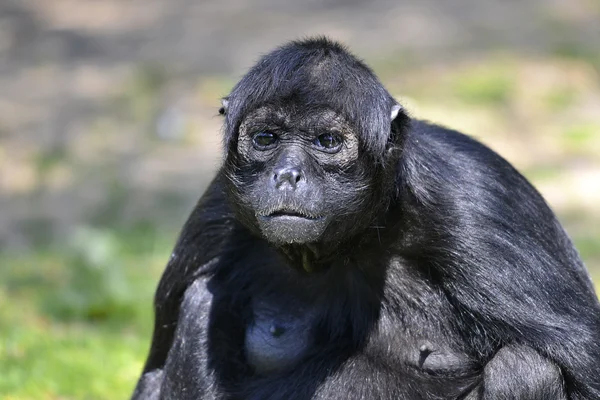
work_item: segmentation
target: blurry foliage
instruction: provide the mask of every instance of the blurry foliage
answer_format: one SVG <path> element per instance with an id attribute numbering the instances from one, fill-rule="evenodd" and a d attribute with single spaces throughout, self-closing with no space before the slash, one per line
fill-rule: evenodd
<path id="1" fill-rule="evenodd" d="M 121 319 L 125 320 L 136 316 L 136 305 L 133 301 L 131 284 L 123 273 L 118 241 L 114 234 L 109 231 L 94 229 L 87 227 L 76 230 L 70 241 L 68 249 L 65 253 L 65 262 L 70 266 L 65 275 L 57 296 L 53 301 L 45 305 L 51 314 L 63 318 L 75 318 L 91 320 L 103 320 L 108 318 Z"/>
<path id="2" fill-rule="evenodd" d="M 67 159 L 68 155 L 65 148 L 61 147 L 57 147 L 38 154 L 34 161 L 38 175 L 42 177 L 43 181 L 45 176 L 55 167 L 65 162 L 65 159 Z"/>
<path id="3" fill-rule="evenodd" d="M 592 152 L 595 156 L 599 150 L 600 152 L 600 124 L 589 123 L 587 124 L 579 124 L 566 128 L 561 138 L 561 142 L 567 152 L 572 153 L 581 153 Z"/>
<path id="4" fill-rule="evenodd" d="M 394 76 L 398 76 L 405 72 L 409 72 L 414 69 L 419 67 L 423 62 L 419 54 L 416 52 L 409 49 L 396 49 L 396 50 L 383 54 L 369 62 L 369 64 L 378 75 L 387 81 L 393 79 Z"/>
<path id="5" fill-rule="evenodd" d="M 569 59 L 581 60 L 586 62 L 595 67 L 598 72 L 600 72 L 600 54 L 596 51 L 588 47 L 573 40 L 574 41 L 565 41 L 554 47 L 553 53 L 557 56 Z"/>
<path id="6" fill-rule="evenodd" d="M 95 226 L 108 227 L 108 226 L 115 227 L 121 225 L 128 201 L 131 200 L 131 192 L 126 186 L 124 182 L 117 177 L 118 171 L 104 171 L 102 178 L 104 184 L 105 192 L 104 196 L 101 202 L 95 209 L 90 212 L 88 216 L 90 223 Z"/>
<path id="7" fill-rule="evenodd" d="M 589 261 L 593 260 L 600 261 L 600 247 L 598 244 L 600 240 L 600 231 L 597 236 L 591 235 L 580 237 L 574 237 L 575 244 L 582 258 Z M 594 279 L 598 287 L 600 283 L 597 278 L 600 278 L 598 271 L 591 271 L 596 279 Z"/>
<path id="8" fill-rule="evenodd" d="M 547 107 L 550 112 L 559 112 L 575 104 L 579 97 L 579 93 L 574 88 L 570 87 L 559 87 L 549 91 L 545 96 L 544 101 Z"/>
<path id="9" fill-rule="evenodd" d="M 538 182 L 547 181 L 553 181 L 563 173 L 563 169 L 559 166 L 553 164 L 551 165 L 537 165 L 534 167 L 527 169 L 526 174 L 528 179 Z"/>
<path id="10" fill-rule="evenodd" d="M 196 91 L 198 95 L 202 99 L 206 99 L 209 103 L 206 105 L 213 107 L 219 104 L 218 100 L 228 94 L 236 83 L 231 77 L 225 76 L 212 76 L 210 77 L 206 77 L 201 80 L 198 85 Z"/>
<path id="11" fill-rule="evenodd" d="M 167 259 L 175 232 L 166 232 L 161 236 L 151 225 L 141 224 L 133 229 L 119 232 L 87 227 L 77 229 L 64 246 L 42 249 L 30 254 L 3 254 L 0 260 L 0 282 L 0 303 L 11 307 L 0 307 L 0 399 L 92 399 L 125 398 L 131 393 L 135 381 L 141 370 L 143 358 L 147 351 L 152 323 L 152 298 L 158 277 Z"/>
<path id="12" fill-rule="evenodd" d="M 55 234 L 54 223 L 53 219 L 49 216 L 32 215 L 21 219 L 20 224 L 20 230 L 26 235 L 29 240 L 29 242 L 37 246 L 47 242 L 48 238 L 52 238 Z"/>
<path id="13" fill-rule="evenodd" d="M 479 66 L 463 72 L 454 79 L 453 86 L 453 93 L 461 100 L 469 104 L 485 105 L 492 106 L 500 106 L 507 105 L 514 90 L 515 82 L 510 70 L 501 64 L 495 65 Z"/>
<path id="14" fill-rule="evenodd" d="M 115 100 L 115 104 L 118 112 L 125 118 L 143 122 L 151 122 L 158 111 L 159 106 L 160 94 L 166 84 L 167 79 L 165 70 L 155 65 L 144 65 L 137 68 L 131 75 L 128 81 L 125 82 Z"/>

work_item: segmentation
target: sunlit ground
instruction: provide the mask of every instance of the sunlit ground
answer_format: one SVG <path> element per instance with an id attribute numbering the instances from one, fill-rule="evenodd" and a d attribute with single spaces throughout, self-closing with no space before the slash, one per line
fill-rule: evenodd
<path id="1" fill-rule="evenodd" d="M 176 236 L 176 231 L 158 233 L 151 225 L 123 232 L 105 230 L 83 229 L 71 238 L 64 238 L 65 245 L 41 250 L 27 255 L 4 256 L 0 263 L 0 395 L 4 399 L 105 399 L 128 398 L 140 371 L 148 348 L 152 322 L 151 305 L 153 292 Z M 498 54 L 482 60 L 468 60 L 456 65 L 424 68 L 405 65 L 394 58 L 372 62 L 382 80 L 414 116 L 442 123 L 478 137 L 512 162 L 541 190 L 569 232 L 596 281 L 600 283 L 600 102 L 598 60 L 557 56 L 538 59 L 529 59 L 508 54 Z M 217 77 L 197 82 L 198 98 L 214 98 L 215 102 L 232 83 L 229 79 Z M 142 91 L 132 95 L 142 111 L 146 94 Z M 217 133 L 219 120 L 203 121 Z"/>

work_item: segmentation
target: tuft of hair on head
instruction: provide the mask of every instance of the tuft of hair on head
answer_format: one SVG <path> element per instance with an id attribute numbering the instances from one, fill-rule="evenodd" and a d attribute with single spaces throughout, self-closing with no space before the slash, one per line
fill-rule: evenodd
<path id="1" fill-rule="evenodd" d="M 290 46 L 295 46 L 305 48 L 309 50 L 322 50 L 338 52 L 343 53 L 349 53 L 348 48 L 343 44 L 337 41 L 331 39 L 324 35 L 318 35 L 316 36 L 309 36 L 301 39 L 293 40 L 288 43 L 281 46 L 278 48 L 284 48 Z"/>
<path id="2" fill-rule="evenodd" d="M 392 136 L 392 116 L 396 114 L 398 119 L 407 117 L 400 108 L 396 108 L 398 104 L 379 81 L 375 74 L 365 63 L 348 51 L 345 46 L 324 36 L 318 36 L 289 42 L 279 47 L 261 58 L 238 83 L 227 97 L 228 105 L 225 109 L 225 142 L 226 150 L 234 142 L 240 122 L 247 113 L 265 104 L 282 102 L 286 99 L 293 99 L 302 107 L 327 107 L 338 113 L 351 123 L 360 134 L 360 140 L 365 149 L 376 159 L 383 158 Z"/>

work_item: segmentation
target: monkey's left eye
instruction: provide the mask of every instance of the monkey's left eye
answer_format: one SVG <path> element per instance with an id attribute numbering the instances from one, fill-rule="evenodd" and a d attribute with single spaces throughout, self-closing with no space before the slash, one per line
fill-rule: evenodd
<path id="1" fill-rule="evenodd" d="M 333 151 L 338 150 L 342 143 L 342 137 L 334 133 L 326 133 L 320 135 L 315 139 L 314 144 L 328 151 Z"/>
<path id="2" fill-rule="evenodd" d="M 252 140 L 254 145 L 257 149 L 265 149 L 270 147 L 275 144 L 277 140 L 277 136 L 273 133 L 269 132 L 258 132 L 252 136 Z"/>

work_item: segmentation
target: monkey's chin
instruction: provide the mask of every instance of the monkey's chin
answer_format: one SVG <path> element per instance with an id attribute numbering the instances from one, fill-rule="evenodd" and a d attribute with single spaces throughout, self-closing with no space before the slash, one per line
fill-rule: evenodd
<path id="1" fill-rule="evenodd" d="M 326 217 L 316 218 L 306 218 L 298 216 L 283 215 L 279 216 L 259 216 L 257 219 L 259 228 L 266 239 L 270 242 L 276 245 L 295 243 L 309 243 L 318 242 L 327 227 L 328 223 Z"/>

